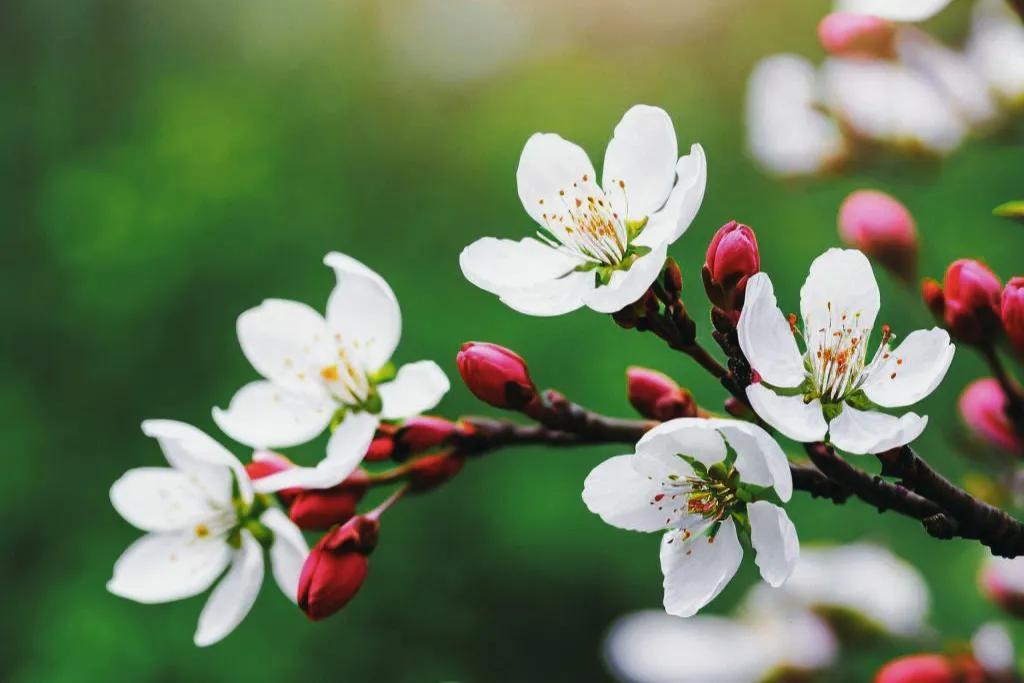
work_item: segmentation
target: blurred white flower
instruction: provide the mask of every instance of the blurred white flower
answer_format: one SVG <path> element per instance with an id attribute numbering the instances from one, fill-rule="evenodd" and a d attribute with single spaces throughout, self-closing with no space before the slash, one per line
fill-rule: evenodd
<path id="1" fill-rule="evenodd" d="M 334 251 L 323 259 L 336 273 L 337 283 L 328 300 L 326 318 L 300 302 L 270 299 L 238 316 L 237 333 L 244 355 L 265 379 L 249 383 L 235 394 L 227 410 L 215 408 L 212 415 L 220 428 L 235 440 L 257 449 L 294 446 L 312 440 L 330 425 L 333 432 L 328 443 L 326 457 L 315 467 L 294 467 L 255 481 L 257 491 L 270 492 L 290 487 L 327 488 L 343 481 L 360 463 L 381 419 L 403 419 L 433 408 L 449 389 L 449 380 L 433 361 L 420 361 L 402 366 L 395 375 L 389 360 L 398 343 L 401 330 L 401 317 L 396 297 L 384 279 L 361 263 Z"/>
<path id="2" fill-rule="evenodd" d="M 745 608 L 759 612 L 776 610 L 784 606 L 827 611 L 837 609 L 856 614 L 884 632 L 899 636 L 912 636 L 923 632 L 930 602 L 927 586 L 917 569 L 882 547 L 867 542 L 831 547 L 814 547 L 805 549 L 789 580 L 779 589 L 770 589 L 766 586 L 755 586 L 748 597 Z"/>
<path id="3" fill-rule="evenodd" d="M 945 377 L 955 350 L 947 332 L 939 328 L 912 332 L 895 350 L 890 347 L 887 326 L 883 327 L 882 343 L 871 360 L 867 362 L 867 349 L 880 305 L 879 291 L 869 260 L 859 251 L 832 248 L 814 260 L 800 293 L 805 353 L 799 351 L 795 319 L 789 323 L 777 305 L 771 280 L 765 272 L 750 277 L 738 326 L 739 343 L 749 363 L 761 379 L 749 386 L 746 393 L 758 415 L 789 438 L 805 443 L 819 441 L 827 435 L 836 447 L 853 454 L 877 453 L 909 443 L 922 434 L 928 419 L 911 412 L 898 417 L 881 412 L 878 408 L 897 408 L 913 404 L 930 394 Z"/>
<path id="4" fill-rule="evenodd" d="M 767 171 L 786 176 L 811 174 L 825 170 L 838 164 L 846 156 L 846 144 L 837 124 L 822 108 L 822 96 L 817 69 L 807 60 L 792 54 L 779 54 L 762 59 L 755 67 L 748 81 L 746 111 L 748 145 L 753 156 Z"/>
<path id="5" fill-rule="evenodd" d="M 985 78 L 995 94 L 1005 105 L 1015 109 L 1024 108 L 1024 25 L 1004 0 L 982 0 L 975 5 L 971 29 L 966 46 L 967 57 L 975 67 Z"/>
<path id="6" fill-rule="evenodd" d="M 110 496 L 113 506 L 127 522 L 148 533 L 133 543 L 116 562 L 107 589 L 114 594 L 143 603 L 161 603 L 187 598 L 206 590 L 230 566 L 203 608 L 194 638 L 196 646 L 208 646 L 227 636 L 246 616 L 258 595 L 264 574 L 263 545 L 268 545 L 275 580 L 288 599 L 296 602 L 299 576 L 309 550 L 301 533 L 280 509 L 267 506 L 264 500 L 255 499 L 251 485 L 240 462 L 222 446 L 197 428 L 176 421 L 150 420 L 143 423 L 143 431 L 158 441 L 171 467 L 146 467 L 129 470 L 111 486 Z"/>
<path id="7" fill-rule="evenodd" d="M 795 528 L 782 508 L 761 498 L 756 487 L 772 487 L 782 503 L 788 501 L 792 493 L 792 481 L 787 459 L 778 444 L 761 428 L 743 421 L 682 418 L 666 422 L 648 432 L 637 444 L 635 454 L 612 457 L 594 468 L 584 483 L 583 499 L 588 508 L 609 524 L 624 529 L 647 532 L 666 530 L 661 543 L 661 565 L 664 576 L 664 605 L 667 613 L 690 617 L 717 596 L 737 571 L 743 554 L 738 531 L 749 534 L 763 580 L 776 587 L 786 581 L 799 555 L 799 544 Z"/>
<path id="8" fill-rule="evenodd" d="M 586 152 L 555 134 L 534 134 L 525 145 L 517 170 L 518 194 L 527 212 L 540 226 L 536 237 L 518 241 L 485 237 L 466 247 L 459 258 L 462 271 L 472 284 L 497 295 L 511 308 L 530 315 L 549 316 L 570 312 L 584 305 L 600 312 L 613 313 L 639 299 L 660 273 L 669 247 L 690 225 L 702 201 L 706 179 L 706 160 L 700 144 L 693 144 L 689 155 L 677 159 L 676 135 L 669 114 L 656 107 L 636 105 L 627 112 L 617 126 L 606 152 L 601 186 Z"/>
<path id="9" fill-rule="evenodd" d="M 986 672 L 998 674 L 1012 673 L 1015 668 L 1015 651 L 1011 637 L 1005 626 L 994 622 L 983 624 L 975 633 L 971 640 L 972 653 L 977 661 Z"/>
<path id="10" fill-rule="evenodd" d="M 952 0 L 835 0 L 835 10 L 860 14 L 872 15 L 898 22 L 919 22 L 924 21 L 937 14 L 949 4 Z"/>

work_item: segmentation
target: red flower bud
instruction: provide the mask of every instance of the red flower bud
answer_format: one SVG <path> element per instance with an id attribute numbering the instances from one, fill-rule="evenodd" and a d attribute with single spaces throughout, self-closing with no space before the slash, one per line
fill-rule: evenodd
<path id="1" fill-rule="evenodd" d="M 876 57 L 887 58 L 893 54 L 894 25 L 888 21 L 877 16 L 845 12 L 833 12 L 825 17 L 818 25 L 818 37 L 823 48 L 832 55 L 850 57 Z"/>
<path id="2" fill-rule="evenodd" d="M 654 370 L 634 366 L 627 369 L 627 394 L 629 402 L 643 416 L 655 420 L 664 421 L 678 417 L 694 417 L 697 413 L 697 407 L 692 394 L 679 386 L 667 376 Z"/>
<path id="3" fill-rule="evenodd" d="M 457 358 L 457 364 L 460 375 L 467 386 L 478 399 L 498 408 L 517 410 L 524 407 L 536 398 L 537 391 L 530 377 L 525 361 L 516 353 L 504 347 L 494 344 L 479 342 L 468 342 L 463 344 Z"/>
<path id="4" fill-rule="evenodd" d="M 310 530 L 325 529 L 335 524 L 344 523 L 355 515 L 359 504 L 369 488 L 368 475 L 361 470 L 357 470 L 344 481 L 336 486 L 326 489 L 306 489 L 294 496 L 290 504 L 288 512 L 289 517 L 300 528 Z"/>
<path id="5" fill-rule="evenodd" d="M 373 462 L 382 461 L 391 458 L 394 450 L 394 436 L 397 429 L 394 425 L 386 424 L 381 424 L 378 428 L 363 460 Z"/>
<path id="6" fill-rule="evenodd" d="M 410 455 L 426 452 L 446 444 L 455 436 L 458 430 L 456 424 L 444 418 L 432 416 L 418 416 L 406 420 L 395 434 L 393 459 L 404 460 Z"/>
<path id="7" fill-rule="evenodd" d="M 361 587 L 368 571 L 367 556 L 376 546 L 380 522 L 365 516 L 358 516 L 325 534 L 311 551 L 304 564 L 300 575 L 297 599 L 298 605 L 312 621 L 320 620 L 338 611 L 352 599 Z"/>
<path id="8" fill-rule="evenodd" d="M 876 675 L 874 683 L 957 683 L 961 680 L 957 671 L 949 657 L 937 654 L 919 654 L 900 658 L 892 661 L 885 665 Z"/>
<path id="9" fill-rule="evenodd" d="M 859 190 L 849 195 L 841 205 L 838 217 L 839 233 L 844 242 L 868 254 L 903 280 L 911 282 L 915 276 L 918 248 L 917 233 L 914 219 L 904 205 L 890 195 L 874 190 Z"/>
<path id="10" fill-rule="evenodd" d="M 283 455 L 270 451 L 258 451 L 253 454 L 254 460 L 244 466 L 247 474 L 252 481 L 295 467 L 293 463 Z M 290 504 L 295 495 L 302 492 L 302 488 L 294 487 L 278 491 L 277 495 L 284 504 Z"/>
<path id="11" fill-rule="evenodd" d="M 1010 279 L 1002 293 L 1001 308 L 1002 324 L 1011 342 L 1019 354 L 1024 358 L 1024 276 L 1018 276 Z"/>
<path id="12" fill-rule="evenodd" d="M 966 388 L 959 399 L 959 408 L 962 419 L 971 431 L 984 440 L 1002 449 L 1016 453 L 1024 452 L 1024 448 L 1018 438 L 1006 413 L 1007 399 L 998 381 L 993 378 L 984 378 L 975 381 Z"/>
<path id="13" fill-rule="evenodd" d="M 424 492 L 435 488 L 447 482 L 460 472 L 464 464 L 464 457 L 446 454 L 435 454 L 422 457 L 410 465 L 408 480 L 411 486 L 411 490 L 417 492 Z"/>
<path id="14" fill-rule="evenodd" d="M 965 343 L 974 344 L 991 343 L 1001 328 L 1000 314 L 1001 284 L 997 276 L 981 262 L 971 259 L 960 259 L 951 264 L 945 274 L 943 287 L 939 288 L 933 281 L 927 280 L 922 284 L 922 291 L 925 301 L 933 312 L 942 317 L 951 335 Z"/>
<path id="15" fill-rule="evenodd" d="M 758 272 L 760 267 L 759 252 L 755 233 L 750 227 L 731 220 L 718 230 L 710 243 L 706 256 L 706 262 L 702 269 L 702 276 L 706 292 L 712 303 L 723 310 L 737 312 L 741 309 L 746 283 L 750 276 Z"/>

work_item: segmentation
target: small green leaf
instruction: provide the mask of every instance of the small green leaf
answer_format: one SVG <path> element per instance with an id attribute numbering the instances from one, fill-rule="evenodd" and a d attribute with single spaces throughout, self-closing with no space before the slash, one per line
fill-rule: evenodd
<path id="1" fill-rule="evenodd" d="M 1020 221 L 1024 221 L 1024 200 L 1016 200 L 1004 203 L 998 206 L 993 210 L 993 214 L 1000 217 L 1014 219 Z"/>
<path id="2" fill-rule="evenodd" d="M 627 220 L 625 226 L 627 231 L 628 241 L 631 242 L 641 233 L 646 226 L 649 220 L 646 216 L 639 220 Z"/>

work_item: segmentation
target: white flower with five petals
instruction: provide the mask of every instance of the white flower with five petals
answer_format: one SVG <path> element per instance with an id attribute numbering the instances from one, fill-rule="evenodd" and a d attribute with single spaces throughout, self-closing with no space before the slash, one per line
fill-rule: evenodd
<path id="1" fill-rule="evenodd" d="M 518 194 L 527 212 L 540 226 L 536 236 L 518 241 L 485 237 L 466 247 L 460 256 L 461 271 L 472 284 L 497 295 L 514 310 L 536 316 L 560 315 L 585 306 L 603 313 L 613 313 L 638 300 L 661 272 L 669 247 L 689 226 L 702 202 L 706 181 L 706 159 L 700 144 L 694 144 L 688 155 L 678 159 L 676 135 L 669 115 L 659 108 L 637 104 L 622 117 L 606 150 L 601 184 L 585 151 L 555 134 L 534 134 L 526 143 L 517 170 Z"/>
<path id="2" fill-rule="evenodd" d="M 828 437 L 836 447 L 853 454 L 877 453 L 910 443 L 922 433 L 928 419 L 911 412 L 898 417 L 882 412 L 879 408 L 898 408 L 913 404 L 930 394 L 944 378 L 956 350 L 945 329 L 915 330 L 896 349 L 891 348 L 888 326 L 883 327 L 882 342 L 872 360 L 867 361 L 867 349 L 880 304 L 879 290 L 868 259 L 859 251 L 832 248 L 814 260 L 800 294 L 805 353 L 799 351 L 795 315 L 790 323 L 777 306 L 771 281 L 766 273 L 759 273 L 749 279 L 738 327 L 740 348 L 761 379 L 748 387 L 747 396 L 759 416 L 786 436 L 800 442 L 816 442 Z"/>
<path id="3" fill-rule="evenodd" d="M 227 410 L 215 408 L 212 415 L 220 428 L 233 439 L 257 449 L 290 447 L 309 441 L 331 426 L 332 431 L 325 458 L 315 467 L 295 467 L 260 479 L 253 484 L 258 492 L 271 492 L 290 487 L 328 488 L 342 481 L 358 467 L 382 419 L 396 420 L 411 417 L 434 407 L 449 389 L 449 379 L 432 360 L 406 364 L 395 373 L 389 361 L 400 339 L 401 317 L 395 293 L 379 275 L 351 257 L 333 251 L 323 261 L 335 271 L 338 281 L 327 302 L 326 318 L 304 303 L 271 299 L 241 315 L 236 326 L 243 353 L 265 379 L 245 385 L 235 394 Z"/>
<path id="4" fill-rule="evenodd" d="M 667 612 L 678 616 L 692 616 L 717 596 L 737 571 L 743 554 L 739 535 L 749 536 L 763 580 L 779 587 L 792 571 L 800 553 L 796 529 L 782 508 L 765 499 L 773 489 L 780 502 L 788 501 L 792 493 L 792 479 L 786 457 L 776 442 L 761 428 L 743 421 L 682 418 L 668 421 L 651 430 L 637 443 L 635 454 L 612 457 L 596 467 L 585 480 L 583 495 L 584 504 L 607 523 L 623 529 L 647 532 L 665 531 L 661 546 L 661 565 L 664 576 L 664 606 Z"/>
<path id="5" fill-rule="evenodd" d="M 299 577 L 309 550 L 300 531 L 280 509 L 268 506 L 267 501 L 255 496 L 242 464 L 220 444 L 195 427 L 176 421 L 150 420 L 143 423 L 144 433 L 158 440 L 170 467 L 146 467 L 129 470 L 111 486 L 110 496 L 113 506 L 127 522 L 148 533 L 133 543 L 116 562 L 107 589 L 114 594 L 143 603 L 161 603 L 187 598 L 205 591 L 227 569 L 202 611 L 194 638 L 196 646 L 208 646 L 227 636 L 246 616 L 258 595 L 264 574 L 263 545 L 268 545 L 274 579 L 287 598 L 296 603 Z"/>

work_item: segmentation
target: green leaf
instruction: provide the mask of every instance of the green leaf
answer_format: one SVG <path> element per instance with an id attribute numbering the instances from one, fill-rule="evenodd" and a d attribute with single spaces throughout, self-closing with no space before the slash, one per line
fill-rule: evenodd
<path id="1" fill-rule="evenodd" d="M 1014 200 L 1002 204 L 996 207 L 993 211 L 994 215 L 1001 217 L 1013 219 L 1024 222 L 1024 200 Z"/>

